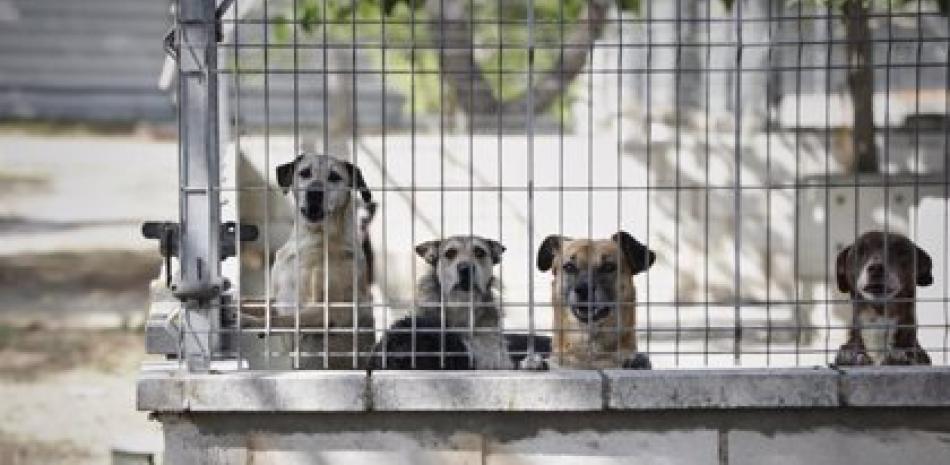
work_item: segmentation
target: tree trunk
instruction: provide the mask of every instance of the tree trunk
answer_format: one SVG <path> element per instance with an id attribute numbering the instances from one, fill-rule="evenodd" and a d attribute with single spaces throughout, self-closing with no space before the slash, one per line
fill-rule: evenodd
<path id="1" fill-rule="evenodd" d="M 875 136 L 873 99 L 874 93 L 874 76 L 872 64 L 873 51 L 868 20 L 868 9 L 862 0 L 846 0 L 842 6 L 847 39 L 848 75 L 847 80 L 853 106 L 853 144 L 854 166 L 855 172 L 866 173 L 878 172 L 878 163 Z"/>
<path id="2" fill-rule="evenodd" d="M 442 77 L 453 90 L 456 102 L 468 116 L 504 113 L 522 114 L 528 112 L 528 100 L 526 95 L 514 100 L 503 102 L 496 98 L 489 83 L 475 61 L 472 44 L 472 32 L 466 0 L 428 0 L 425 6 L 432 21 L 429 27 L 435 44 L 443 50 L 441 66 Z M 534 92 L 533 109 L 537 114 L 543 112 L 557 99 L 584 68 L 592 44 L 601 36 L 609 7 L 609 2 L 602 0 L 590 0 L 585 11 L 572 30 L 565 35 L 563 43 L 574 45 L 583 44 L 588 46 L 564 48 L 563 59 L 558 61 L 551 70 L 540 72 L 535 76 Z"/>
<path id="3" fill-rule="evenodd" d="M 328 140 L 326 146 L 330 155 L 338 158 L 345 159 L 350 155 L 351 145 L 353 138 L 355 112 L 354 87 L 353 77 L 351 73 L 355 68 L 351 49 L 341 47 L 330 49 L 327 54 L 329 63 L 328 67 L 334 71 L 329 77 L 329 95 L 325 104 L 329 105 L 327 127 Z"/>

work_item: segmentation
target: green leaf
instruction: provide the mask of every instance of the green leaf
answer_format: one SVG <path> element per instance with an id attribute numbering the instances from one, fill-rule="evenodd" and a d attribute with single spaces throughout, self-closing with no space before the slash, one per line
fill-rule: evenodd
<path id="1" fill-rule="evenodd" d="M 281 14 L 275 16 L 272 23 L 273 38 L 278 42 L 287 42 L 291 39 L 292 31 L 291 27 L 285 15 Z"/>
<path id="2" fill-rule="evenodd" d="M 731 11 L 735 2 L 735 0 L 721 0 L 722 3 L 725 7 L 727 11 Z"/>
<path id="3" fill-rule="evenodd" d="M 635 14 L 640 14 L 641 10 L 641 0 L 617 0 L 617 6 L 621 11 L 628 12 Z"/>
<path id="4" fill-rule="evenodd" d="M 310 1 L 302 4 L 302 9 L 298 11 L 300 24 L 303 31 L 307 33 L 312 33 L 315 27 L 322 22 L 321 7 L 316 1 Z"/>
<path id="5" fill-rule="evenodd" d="M 415 10 L 420 8 L 425 4 L 425 0 L 384 0 L 383 5 L 386 15 L 391 15 L 393 11 L 398 5 L 403 5 L 411 10 Z"/>

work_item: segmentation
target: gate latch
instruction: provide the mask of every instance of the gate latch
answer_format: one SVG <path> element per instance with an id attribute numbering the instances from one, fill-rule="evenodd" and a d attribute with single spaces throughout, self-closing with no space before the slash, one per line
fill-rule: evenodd
<path id="1" fill-rule="evenodd" d="M 142 234 L 145 238 L 159 240 L 159 250 L 165 261 L 166 279 L 166 287 L 172 288 L 171 257 L 179 257 L 180 237 L 180 224 L 173 222 L 164 222 L 150 221 L 142 224 Z M 221 260 L 235 256 L 237 251 L 237 239 L 239 235 L 241 242 L 252 242 L 258 239 L 260 233 L 256 225 L 244 224 L 238 226 L 233 220 L 220 225 L 219 256 Z"/>

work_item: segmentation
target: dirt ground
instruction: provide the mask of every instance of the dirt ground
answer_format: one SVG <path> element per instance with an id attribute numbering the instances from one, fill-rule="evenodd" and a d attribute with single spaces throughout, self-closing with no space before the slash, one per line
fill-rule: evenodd
<path id="1" fill-rule="evenodd" d="M 45 464 L 109 464 L 112 447 L 161 450 L 160 426 L 135 409 L 135 378 L 144 354 L 144 338 L 140 328 L 148 302 L 148 283 L 158 272 L 160 261 L 155 243 L 140 237 L 141 221 L 176 217 L 176 142 L 123 128 L 105 131 L 65 127 L 0 125 L 0 356 L 0 465 Z"/>
<path id="2" fill-rule="evenodd" d="M 50 329 L 37 325 L 29 328 L 0 327 L 0 464 L 20 465 L 35 464 L 109 464 L 111 447 L 122 445 L 160 449 L 160 425 L 147 419 L 146 414 L 134 410 L 134 390 L 137 368 L 143 357 L 143 339 L 140 331 L 118 330 L 79 330 Z"/>

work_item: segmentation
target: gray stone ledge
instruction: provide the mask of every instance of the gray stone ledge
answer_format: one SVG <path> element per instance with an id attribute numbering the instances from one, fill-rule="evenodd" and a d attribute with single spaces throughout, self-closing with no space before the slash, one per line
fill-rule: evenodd
<path id="1" fill-rule="evenodd" d="M 366 393 L 366 372 L 352 371 L 297 371 L 269 372 L 265 371 L 200 374 L 192 374 L 176 371 L 143 371 L 137 383 L 137 405 L 139 410 L 169 412 L 339 412 L 367 410 Z"/>
<path id="2" fill-rule="evenodd" d="M 841 388 L 843 404 L 848 406 L 869 407 L 927 407 L 950 406 L 950 367 L 857 367 L 841 369 Z"/>
<path id="3" fill-rule="evenodd" d="M 370 378 L 373 409 L 383 411 L 590 411 L 603 409 L 603 379 L 597 371 L 560 370 L 548 372 L 513 371 L 447 372 L 375 371 Z"/>
<path id="4" fill-rule="evenodd" d="M 636 371 L 628 370 L 527 372 L 523 371 L 468 372 L 376 371 L 370 375 L 362 371 L 232 371 L 222 364 L 220 372 L 208 374 L 186 373 L 178 365 L 158 362 L 144 364 L 136 386 L 138 410 L 158 412 L 348 412 L 376 410 L 383 411 L 525 411 L 578 411 L 623 410 L 864 407 L 950 407 L 950 367 L 900 367 L 831 369 L 823 368 L 671 370 Z"/>
<path id="5" fill-rule="evenodd" d="M 834 407 L 838 405 L 838 374 L 835 370 L 820 368 L 797 368 L 793 369 L 727 369 L 650 371 L 604 370 L 607 386 L 607 408 L 620 410 L 641 409 L 734 408 Z"/>

